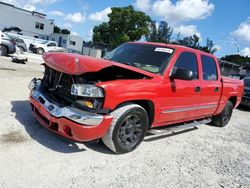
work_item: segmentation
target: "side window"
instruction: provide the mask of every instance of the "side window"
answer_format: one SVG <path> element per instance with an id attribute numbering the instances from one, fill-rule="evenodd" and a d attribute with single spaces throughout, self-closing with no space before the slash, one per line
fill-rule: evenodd
<path id="1" fill-rule="evenodd" d="M 195 76 L 194 79 L 198 79 L 198 64 L 196 54 L 195 54 L 191 52 L 183 52 L 178 58 L 175 64 L 174 69 L 174 70 L 178 68 L 184 68 L 189 70 L 193 72 L 194 76 Z"/>
<path id="2" fill-rule="evenodd" d="M 50 47 L 48 46 L 56 46 L 56 44 L 54 43 L 50 43 L 46 46 Z"/>
<path id="3" fill-rule="evenodd" d="M 202 64 L 203 76 L 203 80 L 217 80 L 218 78 L 218 76 L 216 64 L 215 60 L 211 57 L 205 55 L 201 55 Z"/>

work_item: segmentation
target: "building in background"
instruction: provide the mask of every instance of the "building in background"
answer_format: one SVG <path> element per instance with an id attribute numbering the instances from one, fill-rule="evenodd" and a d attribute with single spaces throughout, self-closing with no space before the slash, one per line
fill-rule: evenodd
<path id="1" fill-rule="evenodd" d="M 59 47 L 63 47 L 64 48 L 73 51 L 71 52 L 75 52 L 82 53 L 83 47 L 83 43 L 84 41 L 82 37 L 75 35 L 67 34 L 53 33 L 49 39 L 49 40 L 57 42 Z"/>
<path id="2" fill-rule="evenodd" d="M 41 39 L 48 40 L 53 32 L 54 28 L 54 20 L 48 19 L 46 19 L 46 15 L 45 14 L 33 11 L 30 11 L 16 7 L 15 6 L 10 4 L 4 3 L 0 1 L 0 29 L 7 27 L 14 26 L 18 27 L 23 31 L 18 34 Z"/>
<path id="3" fill-rule="evenodd" d="M 228 78 L 228 76 L 232 77 L 230 76 L 241 77 L 250 77 L 250 62 L 248 63 L 243 64 L 245 65 L 240 65 L 236 63 L 224 61 L 223 60 L 219 60 L 220 67 L 221 69 L 221 73 L 223 76 L 227 76 Z"/>

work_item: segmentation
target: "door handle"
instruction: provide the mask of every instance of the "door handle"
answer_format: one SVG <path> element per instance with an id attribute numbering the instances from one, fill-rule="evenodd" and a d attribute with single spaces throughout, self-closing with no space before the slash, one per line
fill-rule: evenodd
<path id="1" fill-rule="evenodd" d="M 217 92 L 219 91 L 219 87 L 215 87 L 214 91 Z"/>
<path id="2" fill-rule="evenodd" d="M 195 89 L 195 93 L 196 91 L 197 93 L 201 91 L 201 87 L 197 86 Z"/>

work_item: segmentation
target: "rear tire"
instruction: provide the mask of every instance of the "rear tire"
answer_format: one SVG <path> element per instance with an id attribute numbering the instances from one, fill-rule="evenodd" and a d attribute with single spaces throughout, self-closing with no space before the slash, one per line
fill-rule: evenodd
<path id="1" fill-rule="evenodd" d="M 222 112 L 218 115 L 213 117 L 212 120 L 212 124 L 219 127 L 223 127 L 226 126 L 231 118 L 234 106 L 232 102 L 230 101 L 228 101 L 225 106 Z"/>
<path id="2" fill-rule="evenodd" d="M 8 50 L 6 46 L 2 45 L 0 45 L 0 56 L 7 56 L 8 52 Z"/>
<path id="3" fill-rule="evenodd" d="M 37 50 L 37 54 L 42 55 L 43 55 L 44 51 L 44 49 L 42 48 L 38 48 Z"/>
<path id="4" fill-rule="evenodd" d="M 128 103 L 130 104 L 125 104 L 121 106 L 112 112 L 111 115 L 113 115 L 113 120 L 108 131 L 102 139 L 103 143 L 110 149 L 114 152 L 120 154 L 122 154 L 127 153 L 132 151 L 140 145 L 142 141 L 143 140 L 148 128 L 149 121 L 147 113 L 144 108 L 136 104 Z"/>

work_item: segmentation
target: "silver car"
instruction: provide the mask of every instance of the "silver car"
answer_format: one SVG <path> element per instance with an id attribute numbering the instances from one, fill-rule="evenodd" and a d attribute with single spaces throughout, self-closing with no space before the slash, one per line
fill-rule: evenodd
<path id="1" fill-rule="evenodd" d="M 11 38 L 1 31 L 0 32 L 0 56 L 6 56 L 6 55 L 15 53 L 16 49 L 16 45 L 15 41 L 11 39 Z"/>

